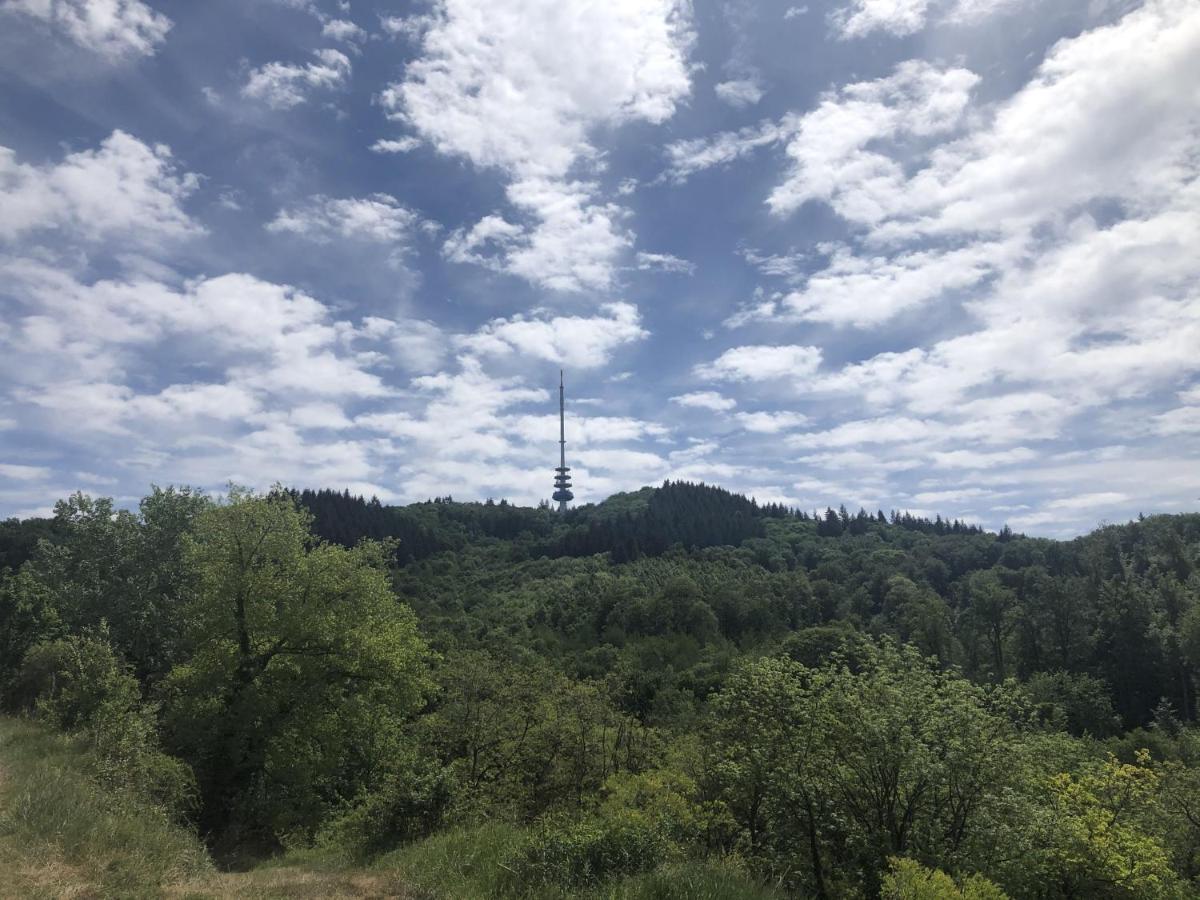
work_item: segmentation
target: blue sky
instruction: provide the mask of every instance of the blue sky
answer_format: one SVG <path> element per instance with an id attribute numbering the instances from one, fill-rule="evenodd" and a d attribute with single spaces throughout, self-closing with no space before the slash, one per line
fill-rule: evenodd
<path id="1" fill-rule="evenodd" d="M 0 515 L 34 515 L 76 488 L 133 503 L 151 484 L 343 486 L 398 503 L 440 495 L 535 502 L 553 491 L 558 367 L 567 369 L 569 454 L 579 503 L 668 478 L 703 480 L 790 505 L 907 509 L 1060 537 L 1144 513 L 1200 508 L 1200 5 L 1193 0 L 878 0 L 682 2 L 678 0 L 458 0 L 414 4 L 327 0 L 0 0 Z"/>

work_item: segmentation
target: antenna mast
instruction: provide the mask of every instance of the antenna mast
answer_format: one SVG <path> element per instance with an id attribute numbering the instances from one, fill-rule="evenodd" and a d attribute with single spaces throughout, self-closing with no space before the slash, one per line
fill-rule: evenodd
<path id="1" fill-rule="evenodd" d="M 573 498 L 568 467 L 565 462 L 565 394 L 563 378 L 563 372 L 560 368 L 560 385 L 559 389 L 560 409 L 560 465 L 556 468 L 554 500 L 558 503 L 558 512 L 564 514 L 567 510 L 567 505 Z"/>

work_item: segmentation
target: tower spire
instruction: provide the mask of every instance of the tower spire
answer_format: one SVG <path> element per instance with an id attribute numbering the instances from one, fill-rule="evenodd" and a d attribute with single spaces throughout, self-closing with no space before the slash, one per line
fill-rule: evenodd
<path id="1" fill-rule="evenodd" d="M 565 459 L 565 392 L 563 378 L 563 372 L 560 368 L 560 385 L 559 389 L 560 409 L 560 464 L 556 469 L 556 475 L 554 480 L 555 488 L 553 498 L 558 504 L 559 513 L 565 513 L 567 509 L 567 503 L 573 499 L 569 474 L 570 469 L 566 466 Z"/>

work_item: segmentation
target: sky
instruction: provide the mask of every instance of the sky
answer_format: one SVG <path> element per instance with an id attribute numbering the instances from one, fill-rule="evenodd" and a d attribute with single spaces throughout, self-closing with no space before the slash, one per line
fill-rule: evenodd
<path id="1" fill-rule="evenodd" d="M 668 479 L 703 481 L 793 507 L 904 510 L 1062 538 L 1143 514 L 1200 510 L 1200 0 L 436 0 L 418 3 L 308 0 L 0 0 L 0 516 L 42 514 L 75 489 L 133 504 L 155 484 L 335 487 L 400 503 L 440 496 L 535 503 L 553 492 L 559 368 L 566 370 L 568 456 L 579 504 Z"/>

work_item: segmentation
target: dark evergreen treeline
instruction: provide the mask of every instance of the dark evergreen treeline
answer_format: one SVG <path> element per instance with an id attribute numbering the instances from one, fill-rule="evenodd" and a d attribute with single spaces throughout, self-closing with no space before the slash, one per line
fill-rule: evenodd
<path id="1" fill-rule="evenodd" d="M 503 500 L 480 503 L 456 503 L 449 496 L 403 507 L 385 506 L 378 500 L 325 489 L 292 492 L 315 517 L 315 531 L 321 538 L 349 547 L 363 539 L 399 541 L 396 559 L 403 564 L 485 537 L 508 541 L 526 540 L 530 554 L 553 557 L 610 554 L 613 562 L 625 562 L 644 556 L 659 556 L 676 544 L 688 550 L 739 543 L 765 535 L 764 520 L 815 521 L 819 536 L 859 535 L 889 525 L 932 534 L 981 534 L 983 529 L 955 520 L 929 519 L 894 510 L 889 519 L 881 510 L 874 516 L 861 509 L 852 516 L 844 506 L 812 514 L 777 504 L 759 505 L 753 500 L 715 486 L 668 481 L 658 488 L 614 496 L 601 505 L 589 505 L 571 510 L 563 520 L 568 527 L 564 532 L 549 509 L 520 507 Z"/>
<path id="2" fill-rule="evenodd" d="M 32 557 L 40 541 L 44 539 L 53 543 L 62 538 L 63 531 L 55 519 L 33 518 L 22 520 L 12 518 L 0 521 L 0 570 L 6 569 L 15 570 Z"/>
<path id="3" fill-rule="evenodd" d="M 763 513 L 754 501 L 713 486 L 667 481 L 660 488 L 648 492 L 615 514 L 601 507 L 583 507 L 567 517 L 568 531 L 550 547 L 553 555 L 580 556 L 609 553 L 614 562 L 625 562 L 644 556 L 659 556 L 675 544 L 689 550 L 727 544 L 738 544 L 746 539 L 764 535 Z"/>

